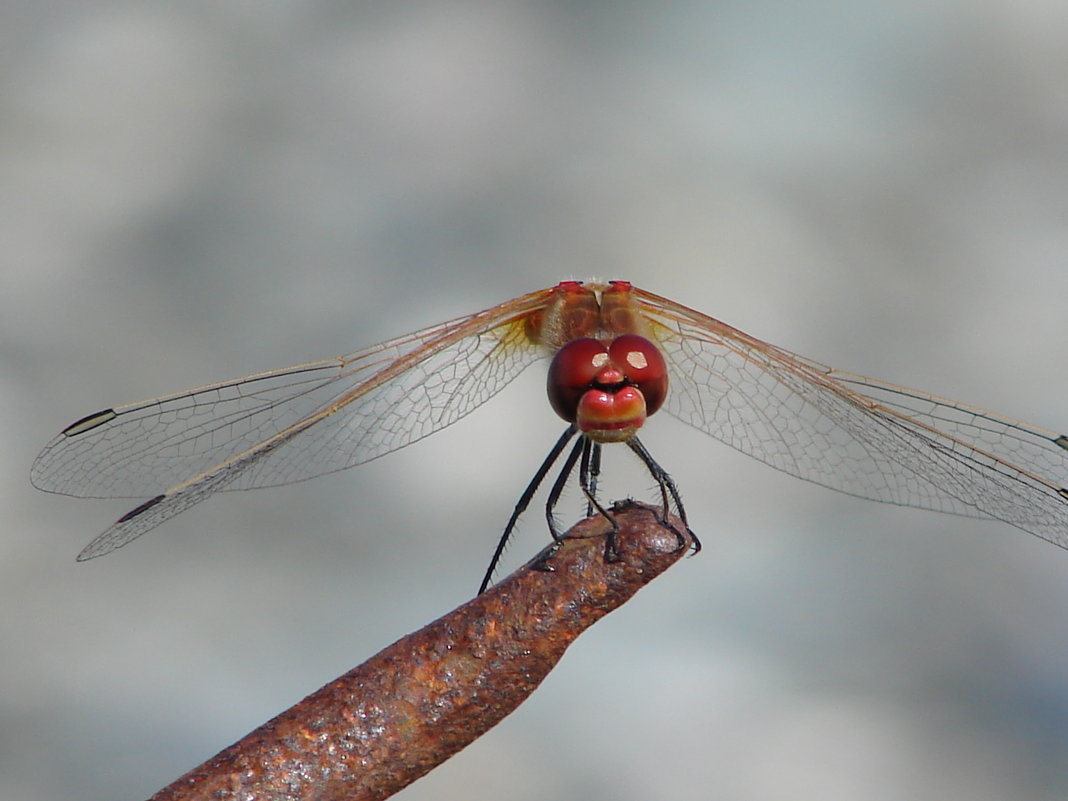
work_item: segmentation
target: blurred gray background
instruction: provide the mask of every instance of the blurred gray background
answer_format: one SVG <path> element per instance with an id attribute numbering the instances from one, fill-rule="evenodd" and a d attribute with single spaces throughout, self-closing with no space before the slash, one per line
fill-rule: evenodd
<path id="1" fill-rule="evenodd" d="M 470 597 L 516 497 L 560 430 L 535 369 L 469 418 L 428 440 L 366 466 L 292 487 L 218 496 L 107 558 L 77 566 L 77 551 L 134 502 L 72 500 L 33 491 L 26 475 L 37 450 L 71 420 L 101 408 L 273 367 L 339 354 L 572 277 L 624 278 L 825 363 L 957 398 L 1053 428 L 1068 428 L 1065 304 L 1068 284 L 1068 10 L 1050 2 L 660 3 L 208 3 L 5 3 L 0 15 L 0 412 L 8 422 L 0 457 L 0 798 L 141 800 L 363 658 Z M 856 501 L 781 475 L 667 419 L 653 418 L 643 440 L 678 480 L 705 546 L 583 637 L 533 697 L 501 726 L 400 796 L 416 799 L 741 799 L 1045 801 L 1068 796 L 1068 554 L 1008 526 Z M 626 453 L 608 453 L 616 494 L 652 494 Z M 513 567 L 548 538 L 535 511 L 508 554 Z M 572 492 L 561 519 L 580 515 Z"/>

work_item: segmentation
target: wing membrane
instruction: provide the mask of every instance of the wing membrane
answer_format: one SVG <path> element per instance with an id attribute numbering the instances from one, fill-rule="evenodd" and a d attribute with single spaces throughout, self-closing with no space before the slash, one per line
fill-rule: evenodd
<path id="1" fill-rule="evenodd" d="M 72 424 L 43 450 L 32 467 L 31 480 L 41 489 L 85 497 L 138 497 L 163 493 L 122 518 L 87 547 L 79 559 L 96 557 L 124 544 L 216 491 L 270 486 L 291 483 L 366 462 L 438 431 L 469 413 L 498 392 L 532 362 L 547 354 L 525 336 L 521 317 L 544 305 L 550 290 L 534 293 L 479 313 L 404 336 L 340 358 L 258 374 L 99 413 Z"/>
<path id="2" fill-rule="evenodd" d="M 345 359 L 334 359 L 250 376 L 104 411 L 71 425 L 48 444 L 36 460 L 31 471 L 31 482 L 42 490 L 81 497 L 141 497 L 154 494 L 195 475 L 277 433 L 313 411 L 349 382 L 344 381 Z"/>
<path id="3" fill-rule="evenodd" d="M 864 498 L 971 516 L 1000 519 L 1063 547 L 1068 547 L 1068 453 L 1063 436 L 928 394 L 834 370 L 754 338 L 719 321 L 644 291 L 635 290 L 649 317 L 671 368 L 671 387 L 665 408 L 677 418 L 764 462 L 797 477 Z"/>

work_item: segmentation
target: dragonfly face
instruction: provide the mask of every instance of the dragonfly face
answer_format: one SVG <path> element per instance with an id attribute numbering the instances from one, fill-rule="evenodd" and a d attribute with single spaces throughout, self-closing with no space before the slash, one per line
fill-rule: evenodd
<path id="1" fill-rule="evenodd" d="M 583 434 L 600 443 L 623 442 L 634 436 L 649 416 L 660 408 L 668 391 L 667 367 L 661 354 L 654 344 L 642 337 L 630 334 L 618 337 L 605 344 L 590 338 L 573 340 L 560 349 L 552 360 L 548 373 L 547 392 L 550 403 L 560 417 L 576 424 Z"/>

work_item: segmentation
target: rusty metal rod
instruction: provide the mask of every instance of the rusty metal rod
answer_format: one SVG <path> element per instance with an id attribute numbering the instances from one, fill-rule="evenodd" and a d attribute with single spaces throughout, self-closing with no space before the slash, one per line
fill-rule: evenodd
<path id="1" fill-rule="evenodd" d="M 660 524 L 652 508 L 629 502 L 614 506 L 619 561 L 605 562 L 605 538 L 610 526 L 601 515 L 585 519 L 568 531 L 558 550 L 552 547 L 480 596 L 390 646 L 257 729 L 151 797 L 151 801 L 188 801 L 255 798 L 259 801 L 366 800 L 387 798 L 437 766 L 498 723 L 531 694 L 581 632 L 618 606 L 681 557 L 692 543 L 683 523 L 672 521 L 677 530 Z"/>

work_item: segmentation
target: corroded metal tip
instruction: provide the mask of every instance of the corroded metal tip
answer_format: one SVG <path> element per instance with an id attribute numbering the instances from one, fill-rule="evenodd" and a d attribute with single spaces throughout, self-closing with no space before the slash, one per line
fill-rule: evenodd
<path id="1" fill-rule="evenodd" d="M 652 508 L 629 502 L 615 506 L 617 560 L 605 561 L 605 537 L 611 525 L 599 514 L 578 523 L 554 546 L 478 597 L 397 642 L 287 710 L 153 796 L 152 801 L 247 798 L 266 800 L 384 799 L 403 788 L 491 729 L 531 694 L 581 632 L 621 604 L 686 553 L 690 538 L 680 520 L 664 526 Z"/>

